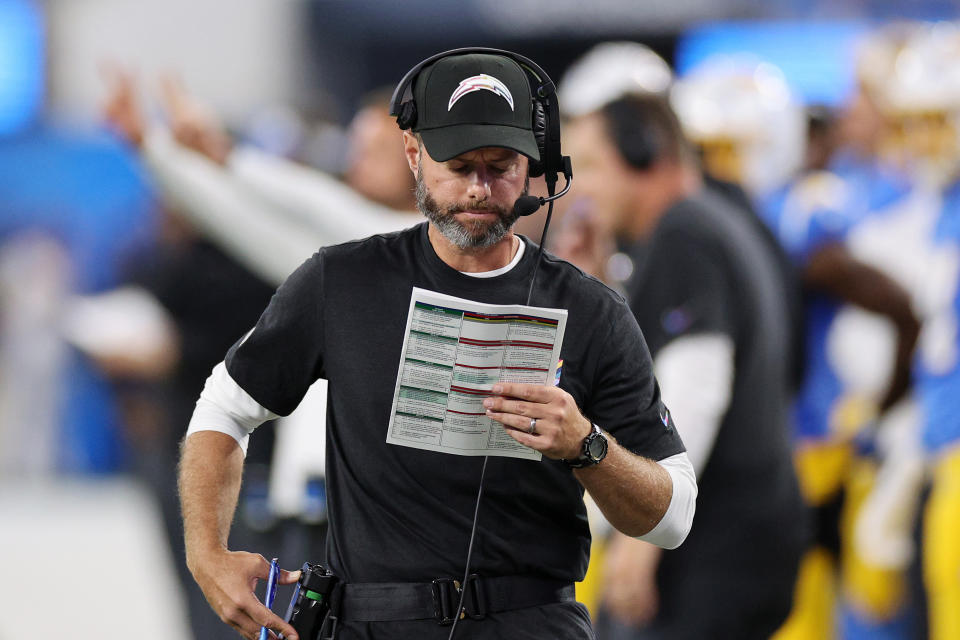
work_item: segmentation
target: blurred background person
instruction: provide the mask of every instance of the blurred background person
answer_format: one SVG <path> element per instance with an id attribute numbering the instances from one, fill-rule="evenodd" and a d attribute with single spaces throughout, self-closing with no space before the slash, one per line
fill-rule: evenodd
<path id="1" fill-rule="evenodd" d="M 932 471 L 932 487 L 925 506 L 922 543 L 924 582 L 928 599 L 930 638 L 938 640 L 957 636 L 960 632 L 960 564 L 956 542 L 960 531 L 960 422 L 957 418 L 960 381 L 958 321 L 960 310 L 960 233 L 957 222 L 960 215 L 960 189 L 955 172 L 944 191 L 942 204 L 932 234 L 927 278 L 921 289 L 925 322 L 917 384 L 922 424 L 922 444 Z M 958 113 L 955 106 L 951 111 L 953 123 Z"/>
<path id="2" fill-rule="evenodd" d="M 582 116 L 622 96 L 669 95 L 673 80 L 672 71 L 665 61 L 648 47 L 637 43 L 618 42 L 598 45 L 575 63 L 563 78 L 560 88 L 565 101 L 561 106 L 567 116 Z M 642 263 L 645 246 L 621 231 L 616 232 L 617 216 L 600 213 L 614 209 L 610 202 L 623 201 L 622 186 L 626 181 L 610 180 L 605 194 L 592 203 L 583 196 L 581 171 L 574 189 L 574 204 L 567 208 L 552 246 L 555 251 L 622 290 Z M 705 171 L 702 177 L 705 186 L 713 195 L 728 201 L 723 213 L 739 216 L 765 244 L 777 267 L 775 271 L 784 301 L 788 303 L 791 388 L 798 386 L 803 371 L 802 304 L 798 280 L 793 267 L 773 235 L 755 211 L 749 198 L 738 184 L 718 180 Z M 604 589 L 606 577 L 603 567 L 619 564 L 617 556 L 606 561 L 604 539 L 607 530 L 602 526 L 602 518 L 596 517 L 599 522 L 591 552 L 592 564 L 582 589 L 578 590 L 595 612 L 597 599 Z M 631 571 L 647 577 L 651 568 L 648 563 L 640 572 L 630 563 L 622 563 L 623 570 L 611 569 L 622 584 Z M 591 177 L 603 170 L 593 167 L 585 167 Z M 645 610 L 649 602 L 645 598 L 637 610 Z M 615 540 L 613 547 L 615 552 L 624 545 Z M 594 191 L 600 183 L 594 179 Z M 630 215 L 622 212 L 620 218 Z"/>
<path id="3" fill-rule="evenodd" d="M 797 565 L 805 540 L 801 499 L 790 461 L 786 419 L 789 367 L 789 325 L 785 296 L 772 251 L 753 226 L 722 197 L 704 189 L 700 171 L 667 100 L 650 94 L 622 97 L 568 123 L 567 131 L 580 193 L 622 242 L 630 244 L 638 267 L 624 287 L 654 357 L 657 374 L 701 482 L 696 526 L 682 549 L 661 553 L 638 541 L 620 537 L 608 551 L 605 605 L 612 618 L 604 637 L 767 637 L 783 622 L 790 608 Z M 722 600 L 709 597 L 724 592 Z"/>
<path id="4" fill-rule="evenodd" d="M 674 79 L 672 70 L 666 61 L 648 46 L 634 42 L 608 42 L 597 45 L 575 61 L 563 77 L 559 86 L 560 108 L 564 119 L 569 120 L 592 113 L 614 100 L 628 95 L 667 95 Z M 551 244 L 554 251 L 622 292 L 623 283 L 634 272 L 633 258 L 618 243 L 610 219 L 598 214 L 598 208 L 587 198 L 580 193 L 576 184 L 570 196 L 558 204 L 559 222 Z"/>
<path id="5" fill-rule="evenodd" d="M 199 234 L 197 230 L 173 209 L 161 208 L 157 242 L 130 259 L 125 270 L 126 287 L 80 300 L 82 314 L 71 324 L 79 346 L 115 381 L 117 402 L 127 427 L 132 457 L 129 469 L 149 487 L 159 505 L 189 611 L 190 625 L 194 636 L 208 638 L 231 637 L 209 607 L 186 569 L 176 482 L 170 471 L 175 467 L 184 424 L 192 413 L 196 395 L 221 352 L 252 327 L 274 289 Z M 278 547 L 282 535 L 268 501 L 269 466 L 275 448 L 272 428 L 265 439 L 248 453 L 240 515 L 230 535 L 253 548 Z M 137 113 L 122 114 L 117 96 L 130 79 L 118 72 L 108 72 L 114 95 L 106 108 L 117 124 L 122 116 L 127 139 L 142 139 L 142 126 Z M 135 320 L 149 309 L 162 318 L 166 336 L 140 322 L 137 330 L 129 331 Z M 312 554 L 320 554 L 323 541 L 312 543 Z M 301 547 L 291 560 L 296 563 L 306 550 Z M 125 96 L 131 111 L 136 106 L 131 97 Z"/>
<path id="6" fill-rule="evenodd" d="M 884 549 L 869 532 L 883 522 L 878 514 L 888 513 L 887 523 L 909 507 L 923 476 L 910 473 L 913 457 L 923 454 L 930 472 L 930 485 L 921 525 L 922 574 L 927 596 L 929 638 L 955 637 L 960 630 L 957 606 L 960 601 L 960 559 L 952 542 L 960 533 L 956 475 L 958 430 L 956 385 L 957 291 L 960 267 L 957 256 L 957 187 L 960 159 L 958 148 L 958 117 L 960 113 L 960 80 L 954 62 L 960 51 L 960 32 L 956 23 L 922 23 L 901 26 L 896 41 L 885 48 L 893 62 L 885 81 L 876 85 L 876 99 L 886 127 L 880 154 L 908 175 L 912 191 L 902 206 L 879 212 L 855 230 L 850 245 L 867 260 L 883 264 L 895 278 L 909 286 L 914 307 L 923 322 L 915 363 L 915 388 L 910 425 L 881 470 L 881 482 L 870 498 L 870 502 L 858 529 L 858 537 L 881 558 Z M 912 552 L 912 545 L 902 544 L 901 556 Z"/>
<path id="7" fill-rule="evenodd" d="M 277 285 L 318 247 L 377 233 L 405 228 L 419 219 L 413 211 L 413 187 L 393 121 L 387 113 L 385 92 L 379 91 L 373 95 L 385 101 L 363 106 L 350 125 L 345 181 L 244 144 L 235 148 L 232 139 L 210 108 L 186 94 L 178 82 L 168 78 L 163 83 L 163 101 L 170 127 L 147 126 L 136 102 L 136 87 L 128 75 L 115 84 L 107 106 L 108 117 L 143 154 L 144 159 L 167 199 L 235 256 Z"/>
<path id="8" fill-rule="evenodd" d="M 591 113 L 611 101 L 625 95 L 642 94 L 665 94 L 673 80 L 673 74 L 667 62 L 649 46 L 637 42 L 618 41 L 600 43 L 575 60 L 562 78 L 558 88 L 561 113 L 565 121 Z M 549 246 L 557 255 L 565 258 L 619 290 L 634 268 L 633 259 L 617 243 L 611 229 L 602 226 L 603 222 L 589 202 L 578 191 L 574 184 L 573 193 L 558 202 L 558 221 Z M 593 537 L 590 553 L 591 561 L 584 581 L 577 586 L 577 597 L 593 612 L 598 611 L 606 577 L 606 548 L 612 529 L 598 509 L 594 507 L 587 493 L 588 512 Z"/>
<path id="9" fill-rule="evenodd" d="M 562 106 L 567 117 L 583 115 L 625 95 L 673 95 L 676 103 L 687 106 L 683 99 L 677 100 L 677 92 L 690 96 L 684 89 L 694 81 L 687 80 L 675 89 L 673 74 L 668 64 L 650 48 L 640 44 L 623 42 L 598 45 L 575 63 L 563 79 L 561 90 L 572 106 Z M 717 174 L 707 168 L 701 173 L 705 184 L 712 192 L 725 198 L 733 205 L 729 211 L 739 213 L 758 232 L 775 258 L 789 312 L 792 355 L 791 382 L 798 385 L 804 369 L 802 300 L 798 279 L 794 268 L 772 233 L 761 219 L 751 198 L 733 174 Z M 635 266 L 628 251 L 619 251 L 608 224 L 595 215 L 590 215 L 585 206 L 573 204 L 555 241 L 557 249 L 565 255 L 575 256 L 579 264 L 618 287 L 632 275 Z M 752 120 L 766 123 L 766 127 L 754 127 L 750 136 L 767 138 L 766 148 L 774 148 L 780 129 L 779 122 L 791 120 L 779 114 L 777 118 L 759 117 L 755 104 L 751 109 Z M 724 119 L 712 106 L 710 95 L 694 95 L 696 113 L 710 112 L 714 125 Z M 785 96 L 790 91 L 782 79 L 776 78 L 766 83 L 768 89 Z M 768 179 L 768 181 L 785 180 L 787 173 Z M 779 144 L 789 147 L 789 135 Z M 762 157 L 762 149 L 752 154 Z M 743 108 L 744 97 L 737 99 Z M 703 146 L 695 147 L 703 155 Z"/>
<path id="10" fill-rule="evenodd" d="M 780 69 L 749 54 L 712 56 L 690 71 L 674 85 L 671 100 L 686 134 L 696 146 L 706 174 L 715 180 L 737 185 L 745 191 L 752 202 L 761 200 L 774 189 L 778 188 L 800 168 L 805 145 L 806 122 Z"/>
<path id="11" fill-rule="evenodd" d="M 881 405 L 883 412 L 902 397 L 909 378 L 910 359 L 919 326 L 910 309 L 908 294 L 884 273 L 855 259 L 842 243 L 843 234 L 858 214 L 853 208 L 863 205 L 865 210 L 889 202 L 890 196 L 873 182 L 869 182 L 874 201 L 887 196 L 887 202 L 865 204 L 866 193 L 850 194 L 850 189 L 831 181 L 831 175 L 810 168 L 794 179 L 804 157 L 802 110 L 792 97 L 780 71 L 768 63 L 739 59 L 722 58 L 706 62 L 679 84 L 673 97 L 686 128 L 698 143 L 708 172 L 743 185 L 797 266 L 807 294 L 805 363 L 806 370 L 794 411 L 797 464 L 807 503 L 816 508 L 818 548 L 806 559 L 798 592 L 798 605 L 783 637 L 827 637 L 834 629 L 833 603 L 822 595 L 830 593 L 831 571 L 824 567 L 828 553 L 839 554 L 838 530 L 842 489 L 850 476 L 854 435 L 862 430 L 874 414 L 865 413 L 863 391 L 840 383 L 837 362 L 827 355 L 827 340 L 836 312 L 844 301 L 890 317 L 899 331 L 899 359 L 894 363 L 872 363 L 866 366 L 881 375 L 892 370 L 892 380 Z M 884 590 L 886 601 L 867 585 L 894 580 L 884 572 L 868 572 L 852 550 L 852 532 L 843 540 L 849 549 L 845 557 L 848 592 L 857 592 L 870 619 L 888 622 L 900 611 L 893 587 Z M 820 133 L 820 148 L 808 147 L 813 163 L 824 163 L 824 134 Z M 831 195 L 848 201 L 831 205 L 825 203 Z M 861 497 L 845 504 L 852 514 Z M 848 620 L 847 627 L 856 627 L 856 620 Z M 857 475 L 859 488 L 867 481 Z M 788 132 L 780 144 L 780 132 Z"/>
<path id="12" fill-rule="evenodd" d="M 853 213 L 843 240 L 851 256 L 881 272 L 901 288 L 899 310 L 889 309 L 884 319 L 849 306 L 839 310 L 827 337 L 829 358 L 847 397 L 867 406 L 867 419 L 879 406 L 881 413 L 869 439 L 860 434 L 846 484 L 848 497 L 843 522 L 844 553 L 843 592 L 848 605 L 844 625 L 847 637 L 870 637 L 884 630 L 899 637 L 924 637 L 923 594 L 918 580 L 904 581 L 916 560 L 917 506 L 924 481 L 924 450 L 920 441 L 932 430 L 947 434 L 956 419 L 930 421 L 922 399 L 926 385 L 925 364 L 932 353 L 947 354 L 950 337 L 929 351 L 932 335 L 952 336 L 933 327 L 950 317 L 951 275 L 950 243 L 943 234 L 942 220 L 948 215 L 947 193 L 956 173 L 956 82 L 950 61 L 955 56 L 956 26 L 944 23 L 900 23 L 877 30 L 862 44 L 858 64 L 860 91 L 841 121 L 840 147 L 830 167 L 851 191 L 846 210 Z M 943 561 L 931 562 L 934 546 L 925 542 L 922 550 L 928 593 L 931 575 L 945 576 L 930 569 Z M 911 321 L 904 307 L 924 323 L 918 342 Z M 909 380 L 911 363 L 916 385 L 892 405 Z M 925 536 L 944 530 L 924 521 L 921 526 Z M 927 449 L 935 463 L 943 452 L 935 446 Z M 939 617 L 930 609 L 931 624 Z"/>

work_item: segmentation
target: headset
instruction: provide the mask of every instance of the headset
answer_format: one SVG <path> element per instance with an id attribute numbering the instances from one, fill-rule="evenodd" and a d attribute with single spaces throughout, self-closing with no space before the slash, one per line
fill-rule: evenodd
<path id="1" fill-rule="evenodd" d="M 622 158 L 631 168 L 642 171 L 650 169 L 662 152 L 660 141 L 656 131 L 658 123 L 652 122 L 657 118 L 648 110 L 639 105 L 645 104 L 640 97 L 626 96 L 610 102 L 602 107 L 600 111 L 603 115 L 612 140 Z"/>
<path id="2" fill-rule="evenodd" d="M 395 88 L 390 103 L 390 115 L 395 117 L 400 130 L 413 129 L 417 121 L 417 107 L 412 94 L 413 83 L 424 68 L 445 57 L 475 53 L 482 53 L 506 57 L 517 63 L 526 74 L 531 87 L 532 105 L 532 129 L 540 156 L 540 161 L 529 161 L 529 176 L 534 177 L 543 176 L 547 184 L 549 197 L 524 196 L 517 200 L 514 209 L 519 215 L 530 215 L 544 204 L 563 196 L 569 189 L 572 178 L 572 170 L 569 156 L 562 156 L 560 141 L 560 117 L 555 84 L 541 67 L 527 57 L 501 49 L 482 47 L 466 47 L 441 52 L 422 61 L 409 70 Z M 554 195 L 559 172 L 565 175 L 566 185 L 559 195 Z"/>
<path id="3" fill-rule="evenodd" d="M 445 57 L 473 53 L 483 53 L 502 56 L 515 61 L 526 73 L 531 86 L 532 106 L 532 129 L 540 156 L 540 162 L 530 161 L 529 176 L 545 178 L 549 197 L 520 196 L 512 209 L 517 216 L 531 215 L 544 204 L 549 203 L 537 257 L 527 293 L 526 305 L 530 305 L 533 290 L 542 256 L 546 236 L 552 215 L 554 201 L 569 192 L 572 181 L 571 157 L 562 155 L 560 144 L 560 119 L 555 84 L 537 64 L 528 58 L 505 50 L 481 47 L 468 47 L 441 52 L 422 61 L 405 74 L 393 92 L 390 104 L 390 115 L 395 117 L 401 130 L 411 130 L 417 123 L 417 107 L 413 97 L 412 86 L 420 72 L 426 67 Z M 475 505 L 459 603 L 448 638 L 453 639 L 464 604 L 481 501 L 489 456 L 484 456 Z M 562 171 L 566 182 L 560 193 L 555 195 L 556 184 Z"/>
<path id="4" fill-rule="evenodd" d="M 677 160 L 689 151 L 681 124 L 665 98 L 656 95 L 632 94 L 623 96 L 608 103 L 599 110 L 604 119 L 611 139 L 623 160 L 633 169 L 640 171 L 648 170 L 660 160 Z"/>

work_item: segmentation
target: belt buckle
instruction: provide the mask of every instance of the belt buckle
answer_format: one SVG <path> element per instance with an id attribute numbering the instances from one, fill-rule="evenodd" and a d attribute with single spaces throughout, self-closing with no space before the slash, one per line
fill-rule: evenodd
<path id="1" fill-rule="evenodd" d="M 479 582 L 480 575 L 471 573 L 467 578 L 466 582 L 463 586 L 458 580 L 450 578 L 439 578 L 432 581 L 432 587 L 435 611 L 435 617 L 439 625 L 443 626 L 450 625 L 455 621 L 460 598 L 466 588 L 466 593 L 463 610 L 460 614 L 461 619 L 468 617 L 474 620 L 482 620 L 486 614 L 486 601 Z"/>
<path id="2" fill-rule="evenodd" d="M 452 624 L 454 622 L 461 589 L 459 581 L 451 578 L 439 578 L 432 581 L 432 589 L 435 612 L 435 617 L 439 625 L 444 626 Z"/>
<path id="3" fill-rule="evenodd" d="M 479 581 L 481 577 L 477 574 L 470 574 L 467 578 L 464 588 L 467 595 L 464 606 L 464 612 L 466 616 L 474 620 L 482 620 L 485 616 L 487 611 L 486 607 L 487 605 L 484 592 Z"/>

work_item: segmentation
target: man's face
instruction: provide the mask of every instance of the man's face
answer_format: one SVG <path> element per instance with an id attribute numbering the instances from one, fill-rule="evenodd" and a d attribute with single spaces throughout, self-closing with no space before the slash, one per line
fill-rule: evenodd
<path id="1" fill-rule="evenodd" d="M 345 177 L 348 184 L 367 198 L 388 206 L 402 209 L 410 206 L 411 178 L 406 166 L 401 146 L 397 144 L 395 121 L 383 107 L 368 107 L 357 113 L 350 126 L 350 149 Z"/>
<path id="2" fill-rule="evenodd" d="M 461 249 L 480 249 L 492 246 L 505 237 L 518 217 L 513 212 L 513 206 L 517 198 L 526 193 L 528 188 L 528 162 L 526 157 L 514 151 L 497 147 L 483 148 L 465 153 L 445 162 L 435 162 L 413 135 L 405 132 L 405 144 L 409 164 L 417 179 L 416 196 L 418 208 L 449 241 Z"/>
<path id="3" fill-rule="evenodd" d="M 570 153 L 576 178 L 573 193 L 577 199 L 588 200 L 590 213 L 606 232 L 617 233 L 625 222 L 625 218 L 632 213 L 633 198 L 628 188 L 636 173 L 626 164 L 610 137 L 603 117 L 597 114 L 589 114 L 575 118 L 564 127 L 563 147 Z"/>

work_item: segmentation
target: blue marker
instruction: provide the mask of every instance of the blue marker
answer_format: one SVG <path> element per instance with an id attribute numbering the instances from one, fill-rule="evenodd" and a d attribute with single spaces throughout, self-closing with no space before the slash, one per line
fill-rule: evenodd
<path id="1" fill-rule="evenodd" d="M 265 598 L 265 606 L 271 610 L 276 595 L 279 573 L 278 558 L 273 558 L 271 564 L 269 573 Z M 260 632 L 260 640 L 268 640 L 269 634 L 268 628 L 263 626 Z"/>

